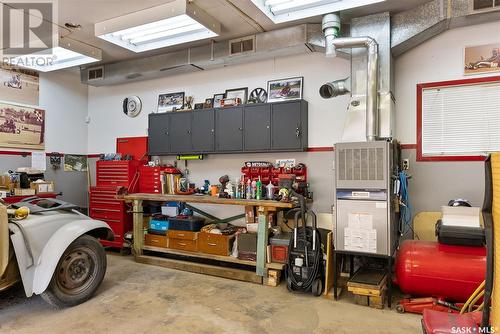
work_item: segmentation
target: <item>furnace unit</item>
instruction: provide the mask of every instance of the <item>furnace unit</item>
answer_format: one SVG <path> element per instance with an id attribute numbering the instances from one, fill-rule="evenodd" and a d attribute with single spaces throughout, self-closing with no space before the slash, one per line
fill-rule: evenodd
<path id="1" fill-rule="evenodd" d="M 393 167 L 393 144 L 386 141 L 373 141 L 369 142 L 339 143 L 335 145 L 335 184 L 334 188 L 335 210 L 336 217 L 335 222 L 335 252 L 341 252 L 370 254 L 382 256 L 392 256 L 396 247 L 398 235 L 393 203 L 393 197 L 391 187 L 391 178 Z"/>

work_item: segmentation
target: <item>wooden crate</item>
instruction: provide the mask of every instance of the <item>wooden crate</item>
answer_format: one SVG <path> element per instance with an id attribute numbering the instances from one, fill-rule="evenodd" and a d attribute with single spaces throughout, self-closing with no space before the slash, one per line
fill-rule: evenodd
<path id="1" fill-rule="evenodd" d="M 383 276 L 379 281 L 378 279 L 378 284 L 371 284 L 355 282 L 351 281 L 347 282 L 348 291 L 352 292 L 355 298 L 355 302 L 360 305 L 368 306 L 379 309 L 383 309 L 385 302 L 387 287 L 387 275 L 383 275 Z"/>

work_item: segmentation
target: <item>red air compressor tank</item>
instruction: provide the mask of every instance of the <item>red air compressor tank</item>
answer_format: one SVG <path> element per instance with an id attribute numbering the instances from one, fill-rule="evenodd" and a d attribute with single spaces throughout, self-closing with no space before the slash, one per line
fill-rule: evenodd
<path id="1" fill-rule="evenodd" d="M 404 293 L 414 296 L 441 297 L 453 302 L 465 302 L 485 278 L 486 268 L 486 247 L 472 247 L 445 245 L 430 241 L 407 240 L 402 243 L 398 252 L 396 260 L 396 282 Z"/>

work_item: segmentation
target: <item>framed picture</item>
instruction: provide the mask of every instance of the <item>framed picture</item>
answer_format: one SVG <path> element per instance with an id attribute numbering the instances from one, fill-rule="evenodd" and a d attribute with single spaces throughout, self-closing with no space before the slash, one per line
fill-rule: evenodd
<path id="1" fill-rule="evenodd" d="M 464 47 L 464 75 L 469 75 L 496 72 L 500 71 L 500 43 L 496 43 L 494 44 L 490 44 L 475 46 Z"/>
<path id="2" fill-rule="evenodd" d="M 239 98 L 241 99 L 241 103 L 243 104 L 247 103 L 248 89 L 246 86 L 245 88 L 241 88 L 235 89 L 226 90 L 225 94 L 225 98 L 228 99 L 234 99 Z"/>
<path id="3" fill-rule="evenodd" d="M 184 103 L 185 93 L 183 92 L 178 92 L 176 93 L 161 94 L 159 95 L 158 104 L 158 108 L 157 112 L 161 113 L 162 112 L 169 112 L 174 110 L 179 110 L 183 108 Z"/>
<path id="4" fill-rule="evenodd" d="M 204 107 L 205 108 L 212 108 L 213 104 L 213 98 L 208 98 L 205 100 Z"/>
<path id="5" fill-rule="evenodd" d="M 204 103 L 197 103 L 194 105 L 194 109 L 196 110 L 200 109 L 204 109 Z"/>
<path id="6" fill-rule="evenodd" d="M 303 91 L 303 77 L 295 77 L 297 78 L 292 78 L 268 81 L 268 98 L 267 102 L 275 102 L 293 100 L 297 100 L 302 99 Z"/>
<path id="7" fill-rule="evenodd" d="M 37 108 L 7 103 L 0 103 L 0 147 L 21 148 L 25 149 L 42 150 L 45 148 L 45 111 Z"/>
<path id="8" fill-rule="evenodd" d="M 214 108 L 218 108 L 222 107 L 221 104 L 221 100 L 225 98 L 225 94 L 223 93 L 219 93 L 221 94 L 215 94 L 213 98 L 213 106 Z"/>

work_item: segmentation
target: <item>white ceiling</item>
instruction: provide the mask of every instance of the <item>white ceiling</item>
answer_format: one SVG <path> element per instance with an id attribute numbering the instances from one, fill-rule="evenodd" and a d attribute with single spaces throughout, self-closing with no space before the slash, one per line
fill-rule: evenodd
<path id="1" fill-rule="evenodd" d="M 107 63 L 127 59 L 138 58 L 184 48 L 191 45 L 199 45 L 208 41 L 200 41 L 183 45 L 155 50 L 138 54 L 94 37 L 94 24 L 114 17 L 166 3 L 173 0 L 59 0 L 59 25 L 63 26 L 66 22 L 78 23 L 83 27 L 79 30 L 70 31 L 65 28 L 60 30 L 61 36 L 67 36 L 99 48 L 103 50 L 103 62 Z M 224 40 L 249 35 L 263 31 L 268 31 L 305 22 L 312 23 L 321 23 L 321 17 L 310 18 L 306 20 L 291 22 L 284 24 L 276 25 L 259 10 L 253 4 L 250 0 L 193 0 L 195 4 L 203 9 L 222 24 L 222 33 L 215 40 Z M 387 0 L 384 2 L 340 13 L 347 23 L 350 17 L 362 16 L 378 12 L 389 11 L 393 13 L 405 10 L 426 2 L 430 0 Z"/>

